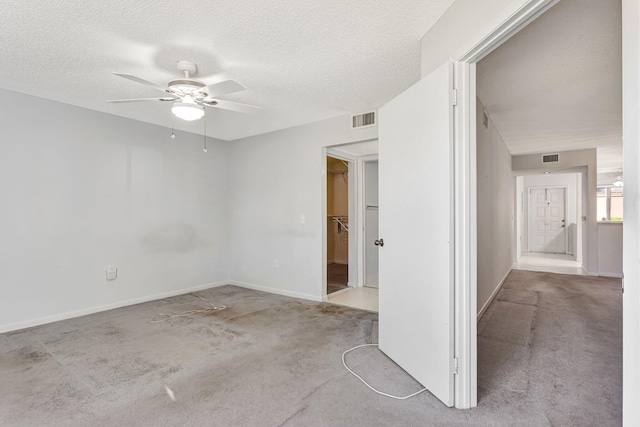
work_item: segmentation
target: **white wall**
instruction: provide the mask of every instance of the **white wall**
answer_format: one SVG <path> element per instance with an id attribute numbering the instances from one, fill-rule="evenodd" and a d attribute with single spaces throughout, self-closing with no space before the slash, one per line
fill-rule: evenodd
<path id="1" fill-rule="evenodd" d="M 628 427 L 640 425 L 640 348 L 640 168 L 640 96 L 640 3 L 636 0 L 622 0 L 623 52 L 623 117 L 624 179 L 625 183 L 624 206 L 624 243 L 623 268 L 624 272 L 623 321 L 623 424 Z"/>
<path id="2" fill-rule="evenodd" d="M 566 191 L 565 195 L 566 199 L 566 203 L 565 222 L 568 242 L 567 249 L 568 254 L 574 255 L 577 259 L 581 260 L 581 248 L 577 248 L 578 234 L 582 232 L 581 227 L 582 223 L 577 220 L 581 215 L 577 212 L 582 210 L 578 208 L 578 199 L 577 188 L 578 180 L 581 179 L 581 174 L 576 173 L 564 174 L 531 175 L 527 175 L 523 177 L 524 189 L 524 210 L 523 231 L 522 229 L 524 251 L 528 250 L 528 237 L 529 189 L 539 187 L 565 187 Z"/>
<path id="3" fill-rule="evenodd" d="M 511 268 L 513 261 L 513 246 L 515 229 L 514 194 L 515 179 L 511 170 L 511 155 L 503 140 L 490 119 L 487 128 L 483 125 L 483 106 L 477 99 L 477 198 L 478 202 L 477 219 L 478 228 L 477 243 L 477 264 L 478 268 L 477 287 L 478 291 L 477 302 L 478 313 L 483 312 Z"/>
<path id="4" fill-rule="evenodd" d="M 578 239 L 582 239 L 582 255 L 584 268 L 590 275 L 597 275 L 597 259 L 598 255 L 597 244 L 597 227 L 596 196 L 597 168 L 596 149 L 587 149 L 585 150 L 578 150 L 559 152 L 559 161 L 555 163 L 548 163 L 542 166 L 541 154 L 520 155 L 512 157 L 512 168 L 515 174 L 534 173 L 542 173 L 546 170 L 553 171 L 584 173 L 583 182 L 587 183 L 581 187 L 582 194 L 578 196 L 582 201 L 582 215 L 587 217 L 583 223 L 583 237 L 578 236 Z"/>
<path id="5" fill-rule="evenodd" d="M 326 226 L 326 213 L 323 209 L 326 187 L 324 146 L 340 144 L 377 138 L 377 127 L 355 130 L 350 130 L 350 116 L 343 116 L 319 122 L 235 141 L 231 146 L 231 174 L 228 179 L 231 195 L 230 277 L 232 282 L 244 286 L 287 295 L 319 300 L 323 299 L 324 285 L 323 233 Z M 288 159 L 282 167 L 272 168 L 273 163 L 282 165 L 282 159 Z M 274 269 L 274 262 L 277 258 L 279 267 Z M 300 220 L 303 215 L 305 219 L 304 225 Z"/>
<path id="6" fill-rule="evenodd" d="M 622 277 L 623 238 L 623 226 L 622 222 L 600 222 L 598 225 L 598 275 L 609 277 Z"/>
<path id="7" fill-rule="evenodd" d="M 456 0 L 436 23 L 425 35 L 422 39 L 421 64 L 421 74 L 423 78 L 440 65 L 473 46 L 485 36 L 491 33 L 497 24 L 503 22 L 521 8 L 537 3 L 540 0 Z"/>
<path id="8" fill-rule="evenodd" d="M 228 144 L 209 139 L 209 153 L 202 153 L 202 137 L 182 132 L 172 141 L 168 129 L 68 105 L 2 90 L 0 94 L 0 127 L 4 136 L 0 148 L 0 191 L 2 195 L 0 261 L 0 332 L 123 305 L 165 295 L 182 293 L 194 288 L 227 281 L 227 254 Z M 109 265 L 118 267 L 118 280 L 106 281 L 104 268 Z"/>

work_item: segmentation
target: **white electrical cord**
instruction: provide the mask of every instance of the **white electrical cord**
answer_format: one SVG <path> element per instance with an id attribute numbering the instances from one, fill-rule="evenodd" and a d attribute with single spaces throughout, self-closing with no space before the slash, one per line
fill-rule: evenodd
<path id="1" fill-rule="evenodd" d="M 370 389 L 376 393 L 387 397 L 399 400 L 404 400 L 410 398 L 419 394 L 427 390 L 426 387 L 420 390 L 409 395 L 402 397 L 396 396 L 382 392 L 376 389 L 369 384 L 361 377 L 348 367 L 345 360 L 345 355 L 350 352 L 357 349 L 364 347 L 373 346 L 378 346 L 378 344 L 362 344 L 345 351 L 342 355 L 342 361 L 345 368 L 352 374 L 356 377 Z"/>
<path id="2" fill-rule="evenodd" d="M 170 314 L 160 313 L 155 315 L 148 319 L 148 323 L 159 323 L 167 321 L 173 318 L 180 317 L 188 316 L 201 313 L 208 313 L 216 311 L 220 311 L 226 309 L 226 306 L 216 306 L 209 301 L 205 298 L 199 295 L 195 294 L 191 294 L 203 300 L 211 306 L 198 309 L 191 310 L 176 314 Z"/>

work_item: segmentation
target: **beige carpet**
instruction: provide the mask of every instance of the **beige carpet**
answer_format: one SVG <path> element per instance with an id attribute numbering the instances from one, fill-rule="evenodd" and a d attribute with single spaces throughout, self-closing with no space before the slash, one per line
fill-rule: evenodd
<path id="1" fill-rule="evenodd" d="M 377 314 L 344 307 L 298 300 L 230 286 L 199 292 L 215 303 L 229 305 L 229 309 L 217 313 L 172 319 L 166 323 L 150 324 L 145 320 L 157 312 L 178 312 L 201 306 L 202 302 L 191 294 L 0 335 L 0 426 L 76 425 L 81 426 L 458 426 L 615 426 L 621 423 L 621 299 L 618 280 L 514 271 L 479 326 L 479 407 L 471 410 L 448 409 L 427 392 L 402 402 L 375 395 L 344 370 L 339 357 L 345 349 L 377 339 Z M 375 386 L 394 394 L 408 394 L 420 386 L 375 348 L 364 348 L 349 354 L 348 363 Z M 164 385 L 173 390 L 175 401 L 170 400 Z"/>

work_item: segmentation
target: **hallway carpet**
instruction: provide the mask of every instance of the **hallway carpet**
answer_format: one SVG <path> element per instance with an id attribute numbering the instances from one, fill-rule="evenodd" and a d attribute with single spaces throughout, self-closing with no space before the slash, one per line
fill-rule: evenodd
<path id="1" fill-rule="evenodd" d="M 229 286 L 197 292 L 214 303 L 230 307 L 223 311 L 173 319 L 152 325 L 146 320 L 156 313 L 175 313 L 203 306 L 201 300 L 190 294 L 91 315 L 11 333 L 0 334 L 0 426 L 84 425 L 101 426 L 504 426 L 620 426 L 621 378 L 621 313 L 620 280 L 514 271 L 479 325 L 479 407 L 471 410 L 448 409 L 427 392 L 401 402 L 374 394 L 342 367 L 341 353 L 348 348 L 377 339 L 377 314 L 344 307 L 300 300 Z M 393 394 L 409 394 L 421 386 L 372 346 L 349 353 L 347 363 L 375 386 Z M 175 395 L 173 401 L 164 386 Z"/>

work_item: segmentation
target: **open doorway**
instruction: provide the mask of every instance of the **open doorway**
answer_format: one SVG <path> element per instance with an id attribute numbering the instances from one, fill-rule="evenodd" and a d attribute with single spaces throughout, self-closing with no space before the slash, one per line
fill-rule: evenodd
<path id="1" fill-rule="evenodd" d="M 489 348 L 504 337 L 504 331 L 514 323 L 498 321 L 496 313 L 502 310 L 524 325 L 521 331 L 500 341 L 500 346 L 509 341 L 510 350 L 524 348 L 528 353 L 535 342 L 534 322 L 545 291 L 535 285 L 534 275 L 510 271 L 514 269 L 542 271 L 576 275 L 583 274 L 606 276 L 600 272 L 601 245 L 605 231 L 596 221 L 596 185 L 604 172 L 613 171 L 622 177 L 620 6 L 615 1 L 594 2 L 587 8 L 579 1 L 568 0 L 558 3 L 497 48 L 476 62 L 477 98 L 472 100 L 475 106 L 476 149 L 477 269 L 478 349 Z M 477 376 L 480 399 L 488 395 L 487 384 L 498 383 L 486 351 L 478 356 Z M 561 281 L 569 285 L 586 279 L 582 277 L 562 277 Z M 616 388 L 620 377 L 610 375 L 606 380 Z M 530 337 L 525 347 L 516 342 L 521 337 Z M 589 58 L 589 67 L 580 66 L 580 58 Z M 557 264 L 574 263 L 555 271 Z M 520 278 L 517 284 L 509 283 L 511 277 Z M 607 47 L 600 49 L 606 34 Z M 556 289 L 550 286 L 549 295 Z M 492 358 L 501 358 L 494 352 Z M 578 285 L 576 295 L 582 291 Z"/>
<path id="2" fill-rule="evenodd" d="M 583 209 L 581 201 L 585 196 L 581 190 L 588 187 L 582 182 L 583 174 L 575 172 L 567 173 L 558 172 L 539 173 L 516 176 L 516 231 L 516 248 L 513 269 L 580 275 L 586 274 L 582 264 L 583 256 Z"/>
<path id="3" fill-rule="evenodd" d="M 456 408 L 476 406 L 478 385 L 478 340 L 476 314 L 486 301 L 493 300 L 512 266 L 513 252 L 514 171 L 511 154 L 505 144 L 495 153 L 490 146 L 481 159 L 481 142 L 476 130 L 476 123 L 490 123 L 490 116 L 498 117 L 500 112 L 510 115 L 512 122 L 526 125 L 530 131 L 540 131 L 537 138 L 528 140 L 530 151 L 540 166 L 543 160 L 538 153 L 557 154 L 558 148 L 542 144 L 560 142 L 550 131 L 562 130 L 551 125 L 570 125 L 574 145 L 565 137 L 563 150 L 569 150 L 586 141 L 581 136 L 610 136 L 610 151 L 621 154 L 620 73 L 620 8 L 617 2 L 590 2 L 589 7 L 575 1 L 542 0 L 522 2 L 501 2 L 492 9 L 470 1 L 450 8 L 422 39 L 422 80 L 394 100 L 393 110 L 387 105 L 380 109 L 381 180 L 381 235 L 388 239 L 381 260 L 380 289 L 384 291 L 387 250 L 396 246 L 389 236 L 385 220 L 387 209 L 394 204 L 386 201 L 387 166 L 418 154 L 419 143 L 403 150 L 404 157 L 392 157 L 394 144 L 408 131 L 417 134 L 415 141 L 443 146 L 453 140 L 453 151 L 449 156 L 452 172 L 448 192 L 453 195 L 453 203 L 445 213 L 429 222 L 425 215 L 411 221 L 417 235 L 419 225 L 430 232 L 441 227 L 441 217 L 452 218 L 452 284 L 449 288 L 455 302 L 453 339 L 431 344 L 428 350 L 452 362 Z M 513 85 L 513 79 L 499 77 L 494 79 L 496 92 L 516 98 L 499 108 L 494 102 L 483 102 L 490 110 L 485 120 L 476 101 L 482 98 L 476 72 L 488 55 L 502 49 L 508 39 L 532 33 L 547 16 L 542 15 L 555 5 L 564 14 L 554 17 L 559 26 L 556 30 L 574 29 L 567 37 L 548 30 L 540 32 L 546 39 L 515 47 L 522 59 L 532 59 L 534 63 L 522 66 L 532 77 Z M 454 106 L 452 114 L 441 119 L 453 123 L 436 138 L 423 135 L 434 126 L 413 126 L 408 117 L 423 125 L 426 118 L 448 109 L 449 104 Z M 560 52 L 559 59 L 576 59 L 579 48 L 596 48 L 582 57 L 589 59 L 578 71 L 541 58 L 540 54 Z M 538 97 L 549 95 L 552 99 L 535 108 L 527 108 L 520 120 L 514 120 L 514 107 L 524 106 L 528 95 Z M 424 167 L 415 171 L 407 167 L 397 173 L 439 189 L 434 183 L 446 182 L 445 175 L 428 181 L 415 179 Z M 587 223 L 587 235 L 598 234 L 591 202 L 587 200 L 582 203 L 589 209 L 581 220 Z M 400 310 L 389 310 L 385 295 L 381 294 L 380 327 L 391 317 L 405 314 Z M 480 271 L 499 278 L 486 289 L 480 286 Z M 619 99 L 604 103 L 598 92 L 611 87 Z M 610 134 L 594 133 L 594 123 L 605 127 L 607 117 L 613 117 Z M 586 76 L 593 71 L 612 81 L 601 85 Z M 580 153 L 584 164 L 595 165 L 595 147 L 592 153 Z M 597 248 L 584 254 L 590 265 L 597 267 Z M 499 251 L 494 259 L 499 265 L 481 261 L 481 255 Z M 544 89 L 537 84 L 559 76 L 560 83 Z M 409 115 L 425 104 L 432 109 L 416 118 Z M 515 70 L 514 61 L 499 59 L 504 70 Z M 413 335 L 404 333 L 411 345 L 427 334 Z M 493 204 L 485 194 L 502 195 L 500 204 Z M 595 169 L 586 173 L 590 189 L 595 181 Z M 422 233 L 422 244 L 435 247 L 427 233 Z M 514 136 L 493 127 L 492 133 L 502 137 Z M 590 117 L 580 111 L 590 105 L 599 107 L 587 112 L 596 116 Z M 634 88 L 635 76 L 625 67 L 625 76 L 632 75 L 630 87 Z M 625 105 L 631 105 L 633 114 L 637 105 L 627 97 Z M 579 136 L 575 125 L 588 125 Z M 599 47 L 602 42 L 615 44 L 611 49 Z M 601 12 L 596 8 L 602 4 L 613 10 Z M 613 18 L 613 28 L 602 22 L 606 18 Z M 574 90 L 578 97 L 567 96 L 565 89 Z M 601 107 L 612 108 L 612 114 L 603 114 Z M 564 101 L 573 101 L 577 108 L 567 107 Z M 632 71 L 638 57 L 631 54 Z M 479 191 L 482 184 L 490 190 L 487 194 Z M 433 296 L 415 298 L 422 303 Z M 626 31 L 625 40 L 636 40 Z M 609 53 L 618 57 L 612 61 L 605 55 Z M 448 58 L 453 58 L 455 63 L 442 64 Z M 619 68 L 606 72 L 609 64 Z M 563 113 L 572 114 L 567 120 L 562 118 Z M 599 67 L 594 66 L 593 58 L 598 58 Z M 488 222 L 481 222 L 481 210 Z M 536 119 L 536 113 L 544 113 L 544 117 Z M 410 313 L 414 321 L 420 314 Z M 437 80 L 437 87 L 427 86 Z M 562 5 L 574 8 L 568 12 Z M 480 238 L 489 236 L 481 245 Z M 453 357 L 447 359 L 453 347 Z M 384 335 L 380 332 L 381 347 Z M 392 219 L 407 217 L 403 214 Z M 413 300 L 405 295 L 404 301 Z M 432 152 L 424 157 L 434 157 Z"/>
<path id="4" fill-rule="evenodd" d="M 324 233 L 326 280 L 326 302 L 372 311 L 378 311 L 377 266 L 377 252 L 379 247 L 374 244 L 377 239 L 377 178 L 378 140 L 371 140 L 355 143 L 328 147 L 325 154 L 326 180 L 325 204 L 326 220 Z"/>
<path id="5" fill-rule="evenodd" d="M 333 157 L 327 156 L 326 174 L 327 184 L 327 202 L 327 233 L 326 237 L 327 245 L 327 295 L 349 288 L 349 162 Z"/>

